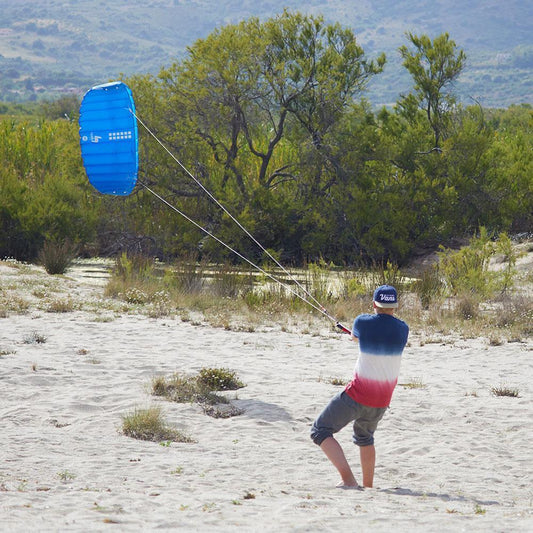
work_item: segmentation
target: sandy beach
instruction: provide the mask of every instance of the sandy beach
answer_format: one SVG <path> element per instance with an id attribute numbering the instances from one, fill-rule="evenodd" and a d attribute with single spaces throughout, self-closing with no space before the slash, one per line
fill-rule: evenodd
<path id="1" fill-rule="evenodd" d="M 493 345 L 485 338 L 425 338 L 419 331 L 412 334 L 402 362 L 401 377 L 390 408 L 376 433 L 377 463 L 374 489 L 347 491 L 336 489 L 337 473 L 309 436 L 311 422 L 340 387 L 331 383 L 331 377 L 350 380 L 358 349 L 346 336 L 325 329 L 307 334 L 260 326 L 254 332 L 230 331 L 172 317 L 151 318 L 140 314 L 121 313 L 119 309 L 100 311 L 97 303 L 103 298 L 103 280 L 67 274 L 57 282 L 73 301 L 84 300 L 84 307 L 67 313 L 48 312 L 42 302 L 50 296 L 30 279 L 47 279 L 41 268 L 22 269 L 2 264 L 0 274 L 4 298 L 12 298 L 14 282 L 27 275 L 26 309 L 0 318 L 0 457 L 0 531 L 150 531 L 155 530 L 273 532 L 332 531 L 464 531 L 533 532 L 532 389 L 532 339 Z M 204 367 L 225 367 L 234 370 L 247 387 L 224 393 L 244 414 L 226 419 L 208 417 L 198 405 L 173 403 L 150 395 L 151 378 L 180 372 L 193 373 Z M 168 423 L 194 438 L 194 443 L 145 442 L 121 435 L 121 416 L 134 409 L 160 404 Z M 356 474 L 360 479 L 358 451 L 351 441 L 350 427 L 338 434 Z M 498 397 L 491 394 L 491 387 L 507 386 L 519 389 L 519 397 Z"/>

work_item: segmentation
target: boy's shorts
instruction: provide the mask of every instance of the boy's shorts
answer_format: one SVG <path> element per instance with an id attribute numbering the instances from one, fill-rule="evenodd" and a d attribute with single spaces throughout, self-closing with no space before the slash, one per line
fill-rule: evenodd
<path id="1" fill-rule="evenodd" d="M 376 408 L 363 405 L 356 402 L 343 391 L 334 397 L 314 422 L 311 431 L 311 438 L 318 446 L 327 438 L 339 431 L 349 423 L 353 421 L 353 442 L 359 446 L 366 446 L 374 444 L 374 432 L 379 422 L 383 416 L 387 408 Z"/>

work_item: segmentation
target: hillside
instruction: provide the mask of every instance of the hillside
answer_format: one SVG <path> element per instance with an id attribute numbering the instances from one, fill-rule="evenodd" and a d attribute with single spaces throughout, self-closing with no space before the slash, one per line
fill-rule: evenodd
<path id="1" fill-rule="evenodd" d="M 195 40 L 206 36 L 217 27 L 253 16 L 267 18 L 281 12 L 285 6 L 293 10 L 322 15 L 330 22 L 339 22 L 354 29 L 360 42 L 371 57 L 385 51 L 388 58 L 386 70 L 369 88 L 367 96 L 374 105 L 394 102 L 400 93 L 410 90 L 410 78 L 402 69 L 397 47 L 405 43 L 405 32 L 426 33 L 432 37 L 446 31 L 467 54 L 468 65 L 456 89 L 466 103 L 472 96 L 488 107 L 506 107 L 514 103 L 533 103 L 533 42 L 531 38 L 531 23 L 533 19 L 533 4 L 524 0 L 508 0 L 503 10 L 501 0 L 476 0 L 466 3 L 455 0 L 307 0 L 216 0 L 166 0 L 106 2 L 102 0 L 4 0 L 0 16 L 0 101 L 25 101 L 46 98 L 70 92 L 81 93 L 93 85 L 120 75 L 149 72 L 154 74 L 184 53 Z"/>

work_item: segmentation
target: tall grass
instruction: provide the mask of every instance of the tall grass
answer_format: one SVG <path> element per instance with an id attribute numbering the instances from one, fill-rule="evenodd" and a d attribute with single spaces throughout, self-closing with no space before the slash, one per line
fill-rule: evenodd
<path id="1" fill-rule="evenodd" d="M 413 331 L 431 329 L 442 333 L 461 332 L 468 336 L 484 335 L 493 327 L 498 337 L 517 340 L 531 335 L 532 314 L 531 295 L 513 293 L 513 269 L 508 266 L 496 275 L 488 269 L 489 262 L 498 249 L 498 245 L 482 236 L 476 237 L 471 245 L 460 250 L 442 250 L 437 264 L 417 274 L 405 275 L 398 266 L 390 263 L 378 264 L 367 270 L 342 270 L 321 262 L 294 273 L 308 292 L 326 308 L 328 313 L 341 321 L 350 321 L 360 313 L 372 312 L 372 293 L 376 286 L 389 283 L 399 289 L 400 307 L 397 314 L 409 323 Z M 107 290 L 109 294 L 139 306 L 152 316 L 186 312 L 189 321 L 191 312 L 201 313 L 204 319 L 217 327 L 253 331 L 261 324 L 277 325 L 285 330 L 296 329 L 300 331 L 321 329 L 328 323 L 317 309 L 312 308 L 281 285 L 273 282 L 265 276 L 251 273 L 230 265 L 210 265 L 206 262 L 194 262 L 193 258 L 169 265 L 155 265 L 154 260 L 121 258 L 113 272 Z M 298 293 L 300 289 L 289 280 L 283 280 Z M 511 252 L 506 252 L 512 263 Z"/>

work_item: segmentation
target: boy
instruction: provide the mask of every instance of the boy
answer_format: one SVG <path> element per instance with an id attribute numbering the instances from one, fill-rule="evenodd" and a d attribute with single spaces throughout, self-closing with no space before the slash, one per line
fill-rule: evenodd
<path id="1" fill-rule="evenodd" d="M 406 323 L 393 316 L 398 304 L 398 299 L 396 289 L 389 285 L 382 285 L 375 290 L 373 298 L 374 314 L 361 314 L 354 321 L 351 338 L 359 344 L 360 354 L 355 367 L 354 377 L 344 390 L 334 397 L 314 422 L 311 431 L 311 438 L 323 451 L 341 475 L 341 481 L 336 487 L 343 488 L 357 488 L 358 484 L 347 461 L 342 448 L 333 435 L 349 423 L 353 421 L 353 442 L 359 446 L 364 487 L 372 488 L 373 484 L 375 462 L 374 431 L 389 405 L 398 378 L 402 354 L 407 341 L 409 329 Z"/>

